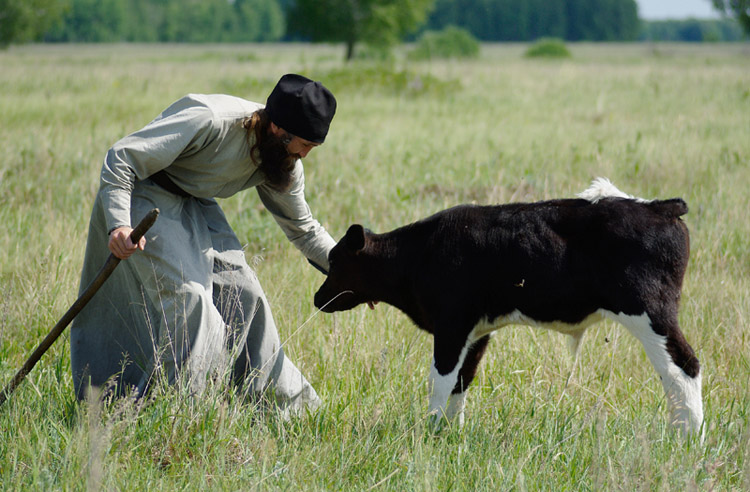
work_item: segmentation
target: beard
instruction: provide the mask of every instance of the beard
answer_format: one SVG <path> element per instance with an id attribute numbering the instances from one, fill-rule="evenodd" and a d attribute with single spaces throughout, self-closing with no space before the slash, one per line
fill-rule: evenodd
<path id="1" fill-rule="evenodd" d="M 280 137 L 268 132 L 258 144 L 257 150 L 260 161 L 259 168 L 265 175 L 268 183 L 275 188 L 284 191 L 288 189 L 291 184 L 292 178 L 292 171 L 294 170 L 296 161 L 302 156 L 295 154 L 289 154 L 287 147 L 289 140 L 288 134 Z"/>

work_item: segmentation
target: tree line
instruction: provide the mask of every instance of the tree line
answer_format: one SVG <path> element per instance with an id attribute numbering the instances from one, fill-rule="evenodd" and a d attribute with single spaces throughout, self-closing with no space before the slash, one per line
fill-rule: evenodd
<path id="1" fill-rule="evenodd" d="M 43 41 L 60 42 L 259 42 L 280 40 L 286 33 L 285 14 L 278 0 L 66 0 L 67 7 L 58 22 L 42 36 Z"/>
<path id="2" fill-rule="evenodd" d="M 426 28 L 438 30 L 450 24 L 464 28 L 483 41 L 529 41 L 544 37 L 552 37 L 573 41 L 629 41 L 637 38 L 640 27 L 635 0 L 437 0 Z"/>
<path id="3" fill-rule="evenodd" d="M 436 0 L 434 9 L 423 29 L 430 30 L 440 30 L 446 26 L 453 25 L 464 28 L 482 41 L 531 41 L 543 37 L 552 37 L 572 41 L 662 41 L 695 42 L 739 41 L 745 39 L 750 30 L 750 0 L 712 0 L 715 8 L 727 14 L 726 18 L 715 20 L 681 20 L 643 21 L 639 19 L 635 0 Z"/>
<path id="4" fill-rule="evenodd" d="M 737 40 L 743 36 L 743 28 L 750 30 L 747 18 L 749 0 L 709 0 L 737 20 L 651 23 L 639 20 L 635 0 L 359 0 L 355 2 L 348 0 L 0 0 L 0 45 L 26 41 L 71 42 L 250 42 L 302 40 L 346 43 L 348 56 L 353 54 L 355 43 L 386 46 L 417 37 L 421 32 L 441 30 L 449 26 L 463 28 L 481 41 L 532 41 L 542 37 L 554 37 L 570 41 L 630 41 L 634 40 L 709 41 Z"/>
<path id="5" fill-rule="evenodd" d="M 650 41 L 697 42 L 732 42 L 741 41 L 747 38 L 740 24 L 735 19 L 704 20 L 690 19 L 684 20 L 668 20 L 643 22 L 638 39 L 640 41 Z"/>

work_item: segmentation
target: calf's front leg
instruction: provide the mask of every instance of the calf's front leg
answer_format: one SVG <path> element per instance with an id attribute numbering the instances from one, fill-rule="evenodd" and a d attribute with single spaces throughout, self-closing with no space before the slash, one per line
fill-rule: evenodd
<path id="1" fill-rule="evenodd" d="M 457 418 L 459 427 L 463 425 L 466 394 L 467 389 L 475 376 L 478 365 L 483 355 L 490 337 L 486 336 L 478 340 L 464 340 L 463 344 L 454 340 L 448 341 L 436 335 L 433 361 L 429 377 L 429 388 L 430 394 L 429 411 L 435 421 L 444 417 L 450 420 Z"/>
<path id="2" fill-rule="evenodd" d="M 491 335 L 487 335 L 474 342 L 467 342 L 468 349 L 457 377 L 457 381 L 451 393 L 446 412 L 447 418 L 456 421 L 459 427 L 463 427 L 465 403 L 468 388 L 474 379 L 480 362 L 483 356 Z"/>
<path id="3" fill-rule="evenodd" d="M 445 372 L 440 371 L 441 364 L 437 358 L 433 357 L 428 383 L 428 387 L 430 395 L 429 402 L 428 411 L 434 422 L 439 422 L 443 417 L 452 418 L 447 408 L 448 401 L 451 395 L 451 391 L 455 387 L 462 361 L 465 356 L 465 350 L 462 350 L 452 368 Z M 452 404 L 451 413 L 455 411 Z"/>
<path id="4" fill-rule="evenodd" d="M 433 421 L 437 422 L 444 417 L 448 417 L 447 404 L 452 391 L 457 384 L 459 372 L 467 355 L 467 347 L 458 348 L 456 345 L 450 346 L 440 336 L 435 336 L 434 354 L 428 381 L 428 388 L 430 396 L 428 411 L 432 415 Z"/>

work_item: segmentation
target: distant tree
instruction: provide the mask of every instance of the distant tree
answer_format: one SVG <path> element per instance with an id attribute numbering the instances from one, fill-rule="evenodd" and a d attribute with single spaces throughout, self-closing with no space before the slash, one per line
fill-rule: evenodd
<path id="1" fill-rule="evenodd" d="M 286 27 L 286 22 L 283 10 L 276 0 L 271 1 L 267 0 L 234 0 L 234 6 L 238 27 L 235 41 L 275 41 L 280 39 L 284 34 Z"/>
<path id="2" fill-rule="evenodd" d="M 221 42 L 229 29 L 231 9 L 230 3 L 225 0 L 168 0 L 165 6 L 165 14 L 163 18 L 163 24 L 159 29 L 161 41 L 180 42 Z"/>
<path id="3" fill-rule="evenodd" d="M 750 34 L 750 0 L 711 0 L 716 9 L 728 14 L 736 17 L 746 34 Z"/>
<path id="4" fill-rule="evenodd" d="M 426 29 L 439 30 L 449 25 L 454 25 L 464 28 L 483 41 L 531 41 L 544 37 L 552 37 L 578 41 L 619 41 L 636 39 L 639 32 L 639 22 L 635 0 L 437 0 L 435 8 L 428 21 Z"/>
<path id="5" fill-rule="evenodd" d="M 397 43 L 407 34 L 415 30 L 423 23 L 435 0 L 298 0 L 291 5 L 287 15 L 289 33 L 297 34 L 318 42 L 344 42 L 346 46 L 346 60 L 351 59 L 354 55 L 354 50 L 357 43 L 363 42 L 375 47 L 387 48 Z"/>
<path id="6" fill-rule="evenodd" d="M 562 38 L 566 35 L 567 21 L 565 14 L 565 0 L 529 0 L 527 17 L 528 21 L 527 28 L 527 38 L 531 40 L 547 37 L 548 38 Z"/>
<path id="7" fill-rule="evenodd" d="M 526 1 L 510 0 L 437 0 L 433 11 L 425 28 L 434 31 L 438 31 L 450 26 L 457 26 L 465 29 L 481 40 L 488 41 L 506 41 L 527 39 L 528 14 L 530 7 Z M 565 0 L 555 0 L 555 4 Z M 553 4 L 549 10 L 554 10 Z"/>
<path id="8" fill-rule="evenodd" d="M 58 21 L 67 5 L 67 1 L 63 0 L 0 0 L 0 47 L 5 47 L 12 43 L 33 41 L 39 39 L 52 25 Z"/>
<path id="9" fill-rule="evenodd" d="M 123 34 L 124 27 L 128 24 L 127 12 L 121 2 L 114 0 L 71 0 L 60 23 L 44 34 L 44 40 L 71 42 L 114 42 L 127 40 Z"/>
<path id="10" fill-rule="evenodd" d="M 632 0 L 576 0 L 567 2 L 568 31 L 565 39 L 576 41 L 611 41 L 632 40 L 636 38 L 638 34 L 639 25 L 636 2 Z"/>
<path id="11" fill-rule="evenodd" d="M 700 42 L 704 41 L 704 33 L 701 24 L 697 21 L 693 20 L 684 24 L 678 31 L 678 35 L 680 39 L 687 42 Z"/>

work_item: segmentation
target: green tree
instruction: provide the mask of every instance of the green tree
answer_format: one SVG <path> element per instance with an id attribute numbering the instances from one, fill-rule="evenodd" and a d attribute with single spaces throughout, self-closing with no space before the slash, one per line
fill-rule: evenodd
<path id="1" fill-rule="evenodd" d="M 363 42 L 379 48 L 387 48 L 398 42 L 407 34 L 419 27 L 425 20 L 434 0 L 297 0 L 288 11 L 288 31 L 318 42 L 344 42 L 346 46 L 346 60 L 351 59 L 354 55 L 354 50 L 357 43 Z"/>
<path id="2" fill-rule="evenodd" d="M 67 1 L 63 0 L 0 0 L 0 47 L 5 47 L 12 43 L 25 42 L 40 39 L 49 28 L 61 18 L 63 12 L 67 5 Z"/>
<path id="3" fill-rule="evenodd" d="M 750 0 L 712 0 L 713 4 L 715 8 L 727 14 L 735 16 L 742 27 L 746 34 L 750 34 Z"/>

